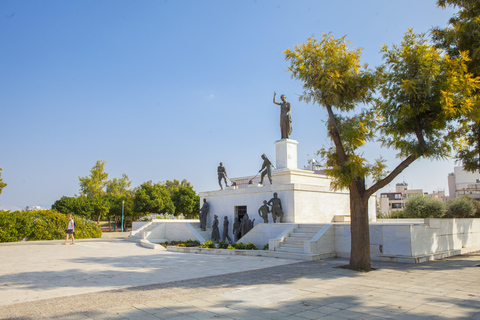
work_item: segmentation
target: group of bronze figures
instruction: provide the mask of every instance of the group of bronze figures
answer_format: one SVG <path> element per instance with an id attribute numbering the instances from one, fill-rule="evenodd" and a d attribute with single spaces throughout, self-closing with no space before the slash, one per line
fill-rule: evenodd
<path id="1" fill-rule="evenodd" d="M 237 216 L 234 222 L 232 231 L 233 235 L 233 242 L 228 233 L 229 227 L 229 221 L 227 216 L 224 217 L 222 240 L 231 243 L 237 241 L 250 231 L 254 226 L 255 219 L 251 220 L 246 212 L 240 220 Z M 257 210 L 264 223 L 268 223 L 268 214 L 270 213 L 272 216 L 273 223 L 276 223 L 278 217 L 279 223 L 282 223 L 284 215 L 281 203 L 277 193 L 274 193 L 273 198 L 268 201 L 263 201 L 264 204 Z M 206 225 L 209 209 L 209 205 L 205 199 L 203 199 L 203 204 L 199 213 L 200 227 L 202 231 L 206 231 Z M 214 219 L 212 225 L 211 241 L 219 243 L 220 237 L 218 216 L 214 215 Z"/>
<path id="2" fill-rule="evenodd" d="M 260 172 L 261 172 L 261 176 L 260 185 L 263 185 L 263 181 L 265 176 L 267 176 L 271 186 L 273 184 L 272 179 L 272 168 L 276 169 L 276 168 L 264 153 L 263 155 L 262 153 L 261 157 L 263 161 L 262 167 L 254 177 L 252 180 L 249 181 L 249 184 L 253 184 L 253 179 L 255 179 Z M 224 167 L 222 162 L 221 161 L 217 169 L 218 181 L 221 190 L 223 190 L 222 180 L 223 180 L 226 187 L 228 187 L 226 168 Z M 232 186 L 235 186 L 235 182 L 232 182 Z"/>
<path id="3" fill-rule="evenodd" d="M 280 106 L 280 119 L 281 139 L 289 139 L 292 131 L 291 104 L 286 101 L 286 96 L 282 94 L 280 103 L 275 101 L 276 94 L 274 91 L 273 103 Z M 272 184 L 272 168 L 276 168 L 267 157 L 264 153 L 261 157 L 263 161 L 262 167 L 254 178 L 261 172 L 261 179 L 260 184 L 263 185 L 263 181 L 265 176 L 267 176 L 271 186 Z M 224 181 L 225 187 L 228 187 L 227 179 L 229 179 L 227 175 L 226 169 L 223 165 L 223 163 L 220 163 L 217 169 L 218 181 L 221 190 L 223 190 L 222 180 Z M 250 184 L 254 183 L 252 178 L 252 180 L 250 180 Z M 232 182 L 232 187 L 236 183 Z"/>
<path id="4" fill-rule="evenodd" d="M 268 201 L 263 201 L 263 205 L 258 209 L 258 213 L 263 220 L 264 224 L 269 222 L 268 215 L 271 214 L 273 223 L 277 223 L 277 218 L 282 224 L 284 216 L 280 198 L 279 200 L 278 196 L 275 192 L 273 198 Z M 280 106 L 280 121 L 281 139 L 289 139 L 292 131 L 291 105 L 286 100 L 286 96 L 282 94 L 280 103 L 275 101 L 276 94 L 274 91 L 273 103 Z M 250 231 L 253 228 L 255 219 L 251 220 L 246 212 L 242 218 L 235 217 L 232 230 L 233 234 L 233 241 L 237 241 Z M 260 172 L 261 174 L 260 184 L 263 185 L 264 178 L 267 177 L 272 186 L 272 168 L 276 168 L 264 153 L 261 157 L 263 161 L 262 167 L 249 183 L 253 185 L 253 181 Z M 206 231 L 207 218 L 209 210 L 209 206 L 205 198 L 199 213 L 200 226 L 201 230 Z M 223 190 L 222 180 L 227 188 L 228 186 L 227 179 L 230 180 L 227 175 L 226 169 L 220 161 L 217 171 L 219 187 Z M 220 238 L 218 215 L 214 215 L 214 219 L 212 225 L 212 232 L 211 237 L 213 242 L 218 242 Z M 228 217 L 224 216 L 222 240 L 231 243 L 232 241 L 228 233 L 228 228 L 229 224 Z M 235 186 L 235 182 L 231 182 L 231 186 Z"/>

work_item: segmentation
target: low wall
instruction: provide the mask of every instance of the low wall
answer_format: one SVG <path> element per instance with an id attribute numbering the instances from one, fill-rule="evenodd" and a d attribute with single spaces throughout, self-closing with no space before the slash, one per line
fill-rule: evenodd
<path id="1" fill-rule="evenodd" d="M 370 247 L 372 259 L 397 261 L 402 262 L 421 262 L 480 250 L 480 219 L 472 219 L 464 218 L 462 219 L 417 219 L 405 222 L 401 219 L 385 222 L 374 223 L 370 224 Z M 350 225 L 335 225 L 335 250 L 338 257 L 350 257 Z"/>

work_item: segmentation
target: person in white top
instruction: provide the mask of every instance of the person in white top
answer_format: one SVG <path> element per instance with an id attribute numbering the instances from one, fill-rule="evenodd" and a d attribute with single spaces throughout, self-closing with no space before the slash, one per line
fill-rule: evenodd
<path id="1" fill-rule="evenodd" d="M 69 215 L 68 216 L 69 220 L 66 233 L 66 239 L 63 245 L 66 245 L 69 237 L 69 235 L 71 235 L 72 243 L 71 243 L 73 246 L 74 242 L 74 235 L 73 235 L 75 227 L 75 224 L 71 214 Z"/>

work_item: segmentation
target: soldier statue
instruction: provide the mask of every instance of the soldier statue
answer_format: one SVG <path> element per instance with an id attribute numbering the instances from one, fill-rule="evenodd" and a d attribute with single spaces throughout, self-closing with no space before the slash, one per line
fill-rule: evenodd
<path id="1" fill-rule="evenodd" d="M 223 187 L 221 181 L 223 178 L 226 187 L 228 187 L 227 178 L 226 168 L 223 165 L 221 161 L 217 169 L 218 178 L 218 182 L 221 188 L 222 191 L 223 189 Z"/>

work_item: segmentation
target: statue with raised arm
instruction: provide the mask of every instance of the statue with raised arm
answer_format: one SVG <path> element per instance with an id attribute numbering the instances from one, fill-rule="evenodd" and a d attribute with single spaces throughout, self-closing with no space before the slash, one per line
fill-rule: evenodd
<path id="1" fill-rule="evenodd" d="M 204 197 L 202 207 L 200 210 L 199 214 L 200 226 L 201 230 L 206 231 L 206 224 L 209 207 L 208 203 L 207 203 L 205 198 Z"/>
<path id="2" fill-rule="evenodd" d="M 279 218 L 279 222 L 282 223 L 284 215 L 281 203 L 281 201 L 278 197 L 278 195 L 276 192 L 273 194 L 273 198 L 269 200 L 268 205 L 272 206 L 271 207 L 272 218 L 274 223 L 276 223 L 277 216 Z"/>
<path id="3" fill-rule="evenodd" d="M 227 178 L 226 168 L 224 167 L 222 162 L 221 161 L 217 169 L 218 178 L 218 182 L 221 188 L 222 191 L 223 189 L 223 187 L 221 182 L 223 178 L 226 187 L 228 187 Z"/>
<path id="4" fill-rule="evenodd" d="M 281 139 L 289 139 L 292 131 L 291 105 L 290 103 L 286 101 L 286 97 L 283 93 L 280 98 L 282 102 L 280 103 L 276 102 L 275 100 L 276 92 L 274 92 L 273 101 L 273 103 L 280 106 L 280 123 L 281 135 Z"/>

